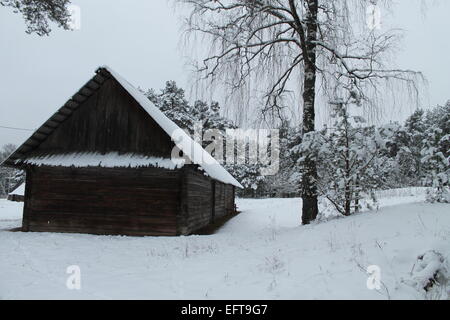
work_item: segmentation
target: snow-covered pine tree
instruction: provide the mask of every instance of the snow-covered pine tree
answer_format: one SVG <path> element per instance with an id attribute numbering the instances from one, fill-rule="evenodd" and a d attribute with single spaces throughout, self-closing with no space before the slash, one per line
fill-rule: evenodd
<path id="1" fill-rule="evenodd" d="M 164 89 L 162 89 L 160 93 L 156 93 L 153 89 L 148 90 L 145 94 L 165 115 L 177 124 L 180 128 L 187 130 L 192 134 L 195 119 L 193 116 L 192 108 L 189 104 L 185 97 L 185 93 L 183 89 L 178 87 L 175 81 L 167 81 Z"/>
<path id="2" fill-rule="evenodd" d="M 0 0 L 0 6 L 7 7 L 11 7 L 14 13 L 21 13 L 27 27 L 26 33 L 30 34 L 35 33 L 40 36 L 50 35 L 51 30 L 51 24 L 56 24 L 57 26 L 67 30 L 71 30 L 71 15 L 69 11 L 70 0 L 51 0 L 41 1 L 19 0 Z"/>
<path id="3" fill-rule="evenodd" d="M 357 105 L 358 101 L 351 94 L 348 99 L 338 99 L 332 102 L 333 112 L 332 116 L 335 120 L 333 126 L 325 128 L 318 132 L 305 135 L 300 146 L 301 157 L 299 161 L 300 167 L 305 156 L 316 159 L 318 166 L 318 182 L 319 194 L 327 199 L 339 213 L 348 216 L 361 209 L 361 199 L 365 196 L 369 196 L 376 203 L 374 191 L 382 187 L 385 183 L 385 174 L 379 170 L 385 168 L 389 160 L 389 149 L 392 144 L 392 139 L 399 126 L 390 125 L 379 128 L 365 126 L 365 119 L 360 116 L 351 116 L 349 110 L 349 105 Z"/>
<path id="4" fill-rule="evenodd" d="M 166 116 L 177 124 L 181 128 L 193 134 L 195 124 L 201 124 L 204 131 L 211 129 L 218 129 L 224 131 L 229 128 L 235 128 L 234 124 L 228 119 L 220 115 L 220 107 L 219 103 L 214 101 L 209 104 L 204 101 L 199 100 L 195 101 L 193 105 L 190 105 L 185 96 L 185 91 L 181 88 L 178 87 L 175 81 L 167 81 L 165 88 L 158 93 L 153 89 L 148 90 L 145 94 Z"/>
<path id="5" fill-rule="evenodd" d="M 299 188 L 300 184 L 300 179 L 296 162 L 299 157 L 296 147 L 301 143 L 301 130 L 297 127 L 292 127 L 288 121 L 283 121 L 279 128 L 280 155 L 279 164 L 279 171 L 275 175 L 266 177 L 265 184 L 265 188 L 268 196 L 275 197 L 289 197 L 300 196 L 300 192 Z"/>
<path id="6" fill-rule="evenodd" d="M 226 164 L 225 166 L 226 170 L 238 180 L 244 188 L 243 190 L 237 190 L 238 195 L 243 197 L 258 198 L 262 197 L 266 195 L 266 191 L 265 189 L 266 185 L 265 181 L 266 177 L 261 174 L 261 166 L 258 164 L 250 164 L 247 163 L 243 164 Z"/>
<path id="7" fill-rule="evenodd" d="M 396 160 L 399 167 L 399 173 L 397 177 L 400 181 L 399 187 L 412 186 L 420 186 L 424 177 L 422 157 L 423 142 L 425 138 L 425 132 L 427 125 L 425 122 L 425 112 L 422 110 L 417 110 L 407 119 L 404 126 L 396 134 L 394 139 L 397 150 Z"/>
<path id="8" fill-rule="evenodd" d="M 424 135 L 423 146 L 421 152 L 421 162 L 424 168 L 424 184 L 433 188 L 428 195 L 427 200 L 431 202 L 441 202 L 450 203 L 450 144 L 450 101 L 444 106 L 439 106 L 426 114 L 426 128 Z"/>

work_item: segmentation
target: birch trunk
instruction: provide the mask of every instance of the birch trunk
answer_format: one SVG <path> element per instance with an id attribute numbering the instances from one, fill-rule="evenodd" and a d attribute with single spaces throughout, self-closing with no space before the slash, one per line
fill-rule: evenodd
<path id="1" fill-rule="evenodd" d="M 303 112 L 303 135 L 315 131 L 315 105 L 316 83 L 316 46 L 318 27 L 317 21 L 318 11 L 318 0 L 309 0 L 306 21 L 306 29 L 307 33 L 306 42 L 307 56 L 305 60 L 304 73 Z M 304 164 L 304 171 L 301 188 L 302 192 L 302 223 L 307 224 L 316 219 L 318 212 L 317 180 L 318 178 L 316 160 L 310 157 L 306 157 Z"/>

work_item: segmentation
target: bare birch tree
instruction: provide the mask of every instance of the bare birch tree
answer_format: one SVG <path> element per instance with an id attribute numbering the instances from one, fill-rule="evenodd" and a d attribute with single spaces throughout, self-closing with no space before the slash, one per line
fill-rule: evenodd
<path id="1" fill-rule="evenodd" d="M 370 102 L 370 96 L 383 83 L 388 79 L 404 82 L 415 91 L 415 79 L 421 75 L 409 70 L 395 70 L 387 68 L 384 60 L 389 51 L 397 44 L 400 35 L 396 29 L 381 33 L 375 28 L 366 27 L 366 8 L 377 0 L 177 0 L 190 8 L 190 14 L 185 21 L 187 35 L 197 37 L 201 45 L 209 45 L 210 49 L 207 56 L 197 68 L 201 78 L 210 80 L 214 83 L 224 83 L 233 92 L 250 84 L 257 83 L 264 93 L 263 113 L 269 112 L 282 115 L 283 110 L 282 101 L 292 84 L 303 92 L 297 96 L 302 97 L 299 107 L 302 112 L 302 130 L 304 135 L 315 130 L 316 99 L 319 84 L 323 92 L 336 91 L 337 83 L 341 90 L 346 90 L 362 101 Z M 300 188 L 303 202 L 302 215 L 302 224 L 308 224 L 316 218 L 318 213 L 317 166 L 313 157 L 304 157 L 302 179 Z"/>

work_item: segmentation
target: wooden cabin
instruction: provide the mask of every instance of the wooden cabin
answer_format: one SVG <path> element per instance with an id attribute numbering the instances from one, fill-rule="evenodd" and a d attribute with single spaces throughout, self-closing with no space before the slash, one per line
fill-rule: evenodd
<path id="1" fill-rule="evenodd" d="M 108 67 L 100 67 L 92 78 L 2 164 L 26 171 L 26 181 L 22 231 L 58 232 L 142 236 L 171 236 L 191 234 L 217 221 L 235 213 L 235 187 L 243 188 L 213 157 L 169 119 L 138 90 Z"/>
<path id="2" fill-rule="evenodd" d="M 20 184 L 14 188 L 14 190 L 8 194 L 7 200 L 15 202 L 24 202 L 25 183 L 22 183 Z"/>

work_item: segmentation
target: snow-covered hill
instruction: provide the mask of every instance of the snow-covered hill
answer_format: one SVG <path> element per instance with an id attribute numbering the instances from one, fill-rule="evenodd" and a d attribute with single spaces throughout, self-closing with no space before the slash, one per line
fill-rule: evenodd
<path id="1" fill-rule="evenodd" d="M 358 215 L 304 227 L 300 226 L 299 212 L 301 199 L 238 200 L 241 215 L 230 221 L 214 235 L 171 238 L 165 237 L 137 238 L 68 234 L 30 233 L 14 233 L 4 229 L 20 226 L 21 204 L 0 200 L 0 299 L 30 298 L 87 299 L 113 299 L 117 298 L 150 299 L 402 299 L 423 299 L 425 295 L 412 286 L 410 273 L 418 256 L 434 249 L 450 259 L 450 206 L 441 204 L 423 204 L 423 195 L 412 196 L 408 193 L 395 196 L 385 195 L 379 211 L 362 213 Z M 78 265 L 81 271 L 81 290 L 70 290 L 66 288 L 67 266 Z M 367 286 L 368 275 L 365 270 L 369 266 L 378 266 L 381 278 L 381 290 L 369 290 Z"/>

